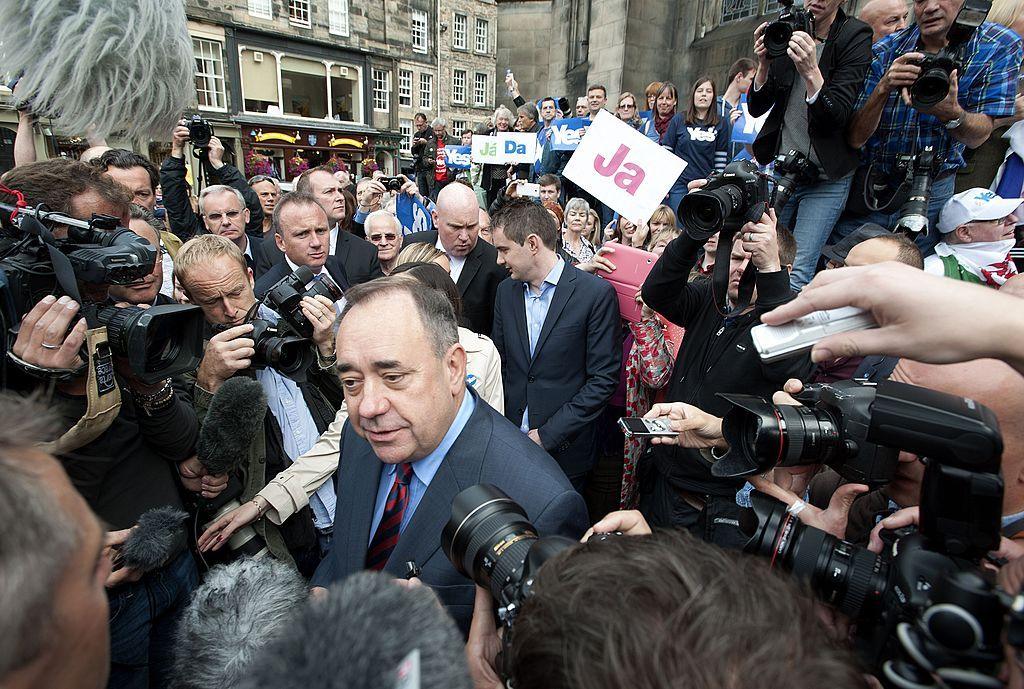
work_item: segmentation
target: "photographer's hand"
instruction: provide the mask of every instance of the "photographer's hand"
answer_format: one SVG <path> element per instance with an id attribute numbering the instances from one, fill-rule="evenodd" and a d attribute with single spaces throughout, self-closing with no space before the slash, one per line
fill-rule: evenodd
<path id="1" fill-rule="evenodd" d="M 197 386 L 212 394 L 218 390 L 222 383 L 239 371 L 249 368 L 251 360 L 255 353 L 253 339 L 244 336 L 253 330 L 252 324 L 245 323 L 216 334 L 209 341 L 197 373 Z"/>
<path id="2" fill-rule="evenodd" d="M 879 522 L 872 530 L 869 537 L 868 549 L 877 554 L 882 552 L 884 545 L 880 535 L 881 530 L 893 530 L 912 525 L 918 525 L 920 521 L 920 506 L 912 506 L 897 511 Z"/>
<path id="3" fill-rule="evenodd" d="M 904 102 L 909 105 L 911 100 L 907 90 L 916 80 L 922 71 L 917 63 L 924 58 L 924 54 L 917 52 L 909 52 L 897 57 L 880 79 L 877 88 L 887 95 L 895 90 L 900 90 Z"/>
<path id="4" fill-rule="evenodd" d="M 743 250 L 751 254 L 751 261 L 759 272 L 779 272 L 782 268 L 779 255 L 776 229 L 777 223 L 777 217 L 774 208 L 769 208 L 759 221 L 746 223 L 741 229 L 740 233 Z"/>
<path id="5" fill-rule="evenodd" d="M 171 145 L 171 151 L 170 156 L 179 159 L 183 158 L 186 145 L 190 141 L 189 130 L 185 123 L 187 121 L 182 118 L 172 132 Z"/>
<path id="6" fill-rule="evenodd" d="M 763 22 L 754 30 L 754 50 L 758 64 L 752 87 L 758 89 L 763 86 L 767 79 L 768 70 L 770 65 L 770 61 L 764 41 L 764 32 L 768 25 L 768 22 Z"/>
<path id="7" fill-rule="evenodd" d="M 382 183 L 375 180 L 372 180 L 365 184 L 357 197 L 358 210 L 368 213 L 380 209 L 383 196 L 387 191 Z"/>
<path id="8" fill-rule="evenodd" d="M 773 480 L 762 475 L 747 476 L 748 481 L 758 490 L 786 503 L 802 523 L 826 532 L 844 540 L 850 510 L 857 496 L 868 491 L 868 486 L 861 484 L 844 484 L 839 486 L 830 498 L 828 507 L 823 510 L 802 501 L 798 495 L 780 486 Z"/>
<path id="9" fill-rule="evenodd" d="M 222 143 L 216 136 L 210 138 L 210 143 L 207 149 L 208 153 L 208 158 L 210 165 L 213 169 L 221 169 L 224 165 L 224 159 L 225 149 Z"/>
<path id="10" fill-rule="evenodd" d="M 966 113 L 959 103 L 958 98 L 958 70 L 953 70 L 950 75 L 950 86 L 947 95 L 943 100 L 931 107 L 920 109 L 920 112 L 931 115 L 943 122 L 947 122 L 958 119 L 963 119 Z"/>
<path id="11" fill-rule="evenodd" d="M 197 546 L 200 552 L 217 551 L 226 543 L 234 533 L 257 520 L 261 514 L 252 501 L 248 501 L 221 517 L 207 528 L 197 541 Z M 258 496 L 254 500 L 265 500 Z"/>
<path id="12" fill-rule="evenodd" d="M 796 31 L 792 35 L 787 49 L 787 53 L 799 74 L 805 80 L 807 98 L 817 94 L 824 85 L 824 78 L 819 69 L 815 41 L 810 35 L 802 31 Z"/>
<path id="13" fill-rule="evenodd" d="M 301 307 L 303 314 L 313 327 L 312 339 L 323 357 L 328 358 L 335 354 L 334 322 L 336 315 L 334 304 L 327 298 L 321 295 L 314 297 L 302 297 Z"/>
<path id="14" fill-rule="evenodd" d="M 501 638 L 494 624 L 494 602 L 490 593 L 477 585 L 471 625 L 465 648 L 465 653 L 474 689 L 503 689 L 503 684 L 495 666 L 497 656 L 501 650 Z"/>
<path id="15" fill-rule="evenodd" d="M 12 349 L 13 353 L 24 362 L 34 366 L 55 369 L 76 369 L 84 363 L 78 353 L 85 341 L 87 326 L 84 318 L 79 320 L 69 334 L 68 328 L 79 312 L 79 305 L 67 296 L 57 297 L 48 294 L 24 316 Z"/>
<path id="16" fill-rule="evenodd" d="M 679 402 L 655 404 L 643 418 L 666 420 L 672 429 L 679 434 L 674 437 L 650 437 L 650 443 L 657 445 L 674 445 L 696 449 L 716 447 L 721 448 L 729 448 L 722 434 L 722 420 L 694 406 Z"/>
<path id="17" fill-rule="evenodd" d="M 586 542 L 596 533 L 600 534 L 620 532 L 624 535 L 633 536 L 650 535 L 652 531 L 647 521 L 639 510 L 620 510 L 608 514 L 590 528 L 582 537 L 581 542 Z"/>

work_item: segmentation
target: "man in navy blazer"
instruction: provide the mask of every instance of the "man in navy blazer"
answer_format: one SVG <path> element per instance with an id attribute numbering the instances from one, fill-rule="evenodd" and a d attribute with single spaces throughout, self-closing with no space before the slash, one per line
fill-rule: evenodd
<path id="1" fill-rule="evenodd" d="M 508 266 L 512 277 L 498 286 L 492 339 L 501 355 L 507 418 L 554 457 L 577 490 L 582 490 L 597 456 L 597 421 L 618 384 L 621 361 L 620 317 L 614 287 L 606 281 L 574 268 L 557 253 L 558 226 L 547 210 L 529 199 L 514 199 L 499 211 L 492 220 L 492 241 L 498 253 L 498 263 Z"/>
<path id="2" fill-rule="evenodd" d="M 465 386 L 466 352 L 459 343 L 454 311 L 447 297 L 402 275 L 355 286 L 347 294 L 337 336 L 337 368 L 350 413 L 340 439 L 341 460 L 335 478 L 337 500 L 333 545 L 312 579 L 313 592 L 364 568 L 379 569 L 400 578 L 411 560 L 421 568 L 420 580 L 432 588 L 465 633 L 469 630 L 475 594 L 474 583 L 457 572 L 441 549 L 441 532 L 449 519 L 453 499 L 461 490 L 479 483 L 494 484 L 522 506 L 540 534 L 559 534 L 578 539 L 587 528 L 586 507 L 552 459 Z"/>

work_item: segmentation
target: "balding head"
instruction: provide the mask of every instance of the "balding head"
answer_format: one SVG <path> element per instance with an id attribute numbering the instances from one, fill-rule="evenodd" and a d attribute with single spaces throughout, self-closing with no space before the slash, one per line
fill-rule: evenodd
<path id="1" fill-rule="evenodd" d="M 873 42 L 877 42 L 882 38 L 907 27 L 908 10 L 907 5 L 903 0 L 870 0 L 860 11 L 858 18 L 871 26 L 873 33 Z"/>
<path id="2" fill-rule="evenodd" d="M 962 363 L 943 365 L 928 364 L 902 359 L 897 365 L 891 379 L 971 399 L 990 408 L 995 414 L 999 422 L 1004 444 L 1002 470 L 1006 483 L 1003 514 L 1009 514 L 1024 511 L 1024 425 L 1020 424 L 1024 416 L 1024 378 L 1005 363 L 992 359 L 981 359 Z"/>
<path id="3" fill-rule="evenodd" d="M 433 222 L 438 231 L 441 242 L 449 256 L 458 258 L 467 256 L 475 247 L 479 234 L 479 205 L 474 191 L 468 186 L 461 184 L 449 184 L 440 191 L 437 200 L 436 209 L 433 213 Z"/>
<path id="4" fill-rule="evenodd" d="M 901 234 L 891 234 L 872 238 L 862 241 L 850 249 L 845 261 L 846 266 L 861 266 L 892 261 L 897 261 L 923 270 L 923 259 L 920 251 L 913 241 Z"/>

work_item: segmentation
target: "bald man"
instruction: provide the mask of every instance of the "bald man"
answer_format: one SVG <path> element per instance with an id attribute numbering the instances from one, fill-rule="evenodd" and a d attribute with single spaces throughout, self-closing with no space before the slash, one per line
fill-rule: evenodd
<path id="1" fill-rule="evenodd" d="M 907 27 L 908 9 L 907 3 L 902 0 L 870 0 L 860 11 L 858 18 L 870 25 L 873 31 L 873 43 L 876 43 L 883 38 Z"/>
<path id="2" fill-rule="evenodd" d="M 494 303 L 497 285 L 509 275 L 504 267 L 497 264 L 497 250 L 486 241 L 480 241 L 480 208 L 474 191 L 464 184 L 450 184 L 440 190 L 433 215 L 434 230 L 411 234 L 404 239 L 405 246 L 419 242 L 429 243 L 447 254 L 451 264 L 451 277 L 456 283 L 463 301 L 463 315 L 469 329 L 489 337 L 493 321 Z"/>
<path id="3" fill-rule="evenodd" d="M 903 234 L 892 234 L 867 239 L 855 245 L 848 251 L 844 266 L 861 266 L 890 261 L 897 261 L 923 270 L 923 258 L 920 250 L 913 241 Z"/>

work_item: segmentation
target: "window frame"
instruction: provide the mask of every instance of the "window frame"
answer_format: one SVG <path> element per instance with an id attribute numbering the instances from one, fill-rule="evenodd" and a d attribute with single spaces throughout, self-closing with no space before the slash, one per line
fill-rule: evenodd
<path id="1" fill-rule="evenodd" d="M 375 67 L 371 67 L 371 77 L 373 84 L 373 108 L 374 112 L 385 112 L 390 113 L 391 109 L 391 71 Z M 378 76 L 383 76 L 383 89 L 378 84 Z M 379 102 L 383 102 L 383 107 L 378 105 Z"/>
<path id="2" fill-rule="evenodd" d="M 490 37 L 489 28 L 490 22 L 485 18 L 477 17 L 475 21 L 474 42 L 474 52 L 478 54 L 488 54 L 490 51 Z M 482 35 L 483 41 L 483 49 L 481 49 L 481 26 L 484 30 Z"/>
<path id="3" fill-rule="evenodd" d="M 411 36 L 411 40 L 413 52 L 424 54 L 429 52 L 429 33 L 428 29 L 429 23 L 429 17 L 428 13 L 422 10 L 413 9 L 411 13 L 411 21 L 410 26 Z M 417 30 L 418 20 L 422 20 L 422 40 L 417 42 Z"/>
<path id="4" fill-rule="evenodd" d="M 225 70 L 224 47 L 223 42 L 203 36 L 192 35 L 194 71 L 193 75 L 194 83 L 201 78 L 208 82 L 212 79 L 215 83 L 219 80 L 219 88 L 216 92 L 218 102 L 224 104 L 219 106 L 204 105 L 200 103 L 198 84 L 194 84 L 196 88 L 196 100 L 198 109 L 220 112 L 227 112 L 227 96 Z M 199 61 L 206 62 L 208 58 L 196 54 L 197 42 L 204 42 L 213 46 L 216 53 L 216 60 L 212 57 L 208 59 L 220 62 L 220 75 L 203 73 L 199 72 Z"/>
<path id="5" fill-rule="evenodd" d="M 420 75 L 419 109 L 433 110 L 433 74 L 429 72 L 421 72 Z"/>
<path id="6" fill-rule="evenodd" d="M 413 101 L 413 71 L 400 68 L 398 71 L 398 106 L 411 108 Z M 403 98 L 408 100 L 403 103 Z"/>
<path id="7" fill-rule="evenodd" d="M 251 16 L 268 20 L 273 20 L 273 5 L 272 0 L 248 0 L 247 5 L 248 14 Z M 261 10 L 263 6 L 267 9 L 265 11 Z"/>
<path id="8" fill-rule="evenodd" d="M 452 103 L 461 104 L 466 104 L 466 94 L 467 70 L 455 68 L 452 72 L 452 84 L 451 95 Z M 460 88 L 457 83 L 460 76 L 461 76 L 461 98 L 457 94 L 457 88 Z"/>
<path id="9" fill-rule="evenodd" d="M 333 35 L 346 36 L 350 36 L 350 20 L 348 0 L 328 0 L 328 15 L 329 33 Z M 334 20 L 343 15 L 344 26 L 343 28 Z"/>
<path id="10" fill-rule="evenodd" d="M 474 72 L 473 97 L 473 103 L 474 107 L 488 107 L 488 102 L 487 95 L 489 79 L 487 73 L 478 72 Z M 482 89 L 480 85 L 482 77 Z"/>
<path id="11" fill-rule="evenodd" d="M 453 12 L 452 31 L 452 50 L 468 50 L 468 15 L 457 12 Z M 459 40 L 460 34 L 459 27 L 461 19 L 461 41 Z"/>

